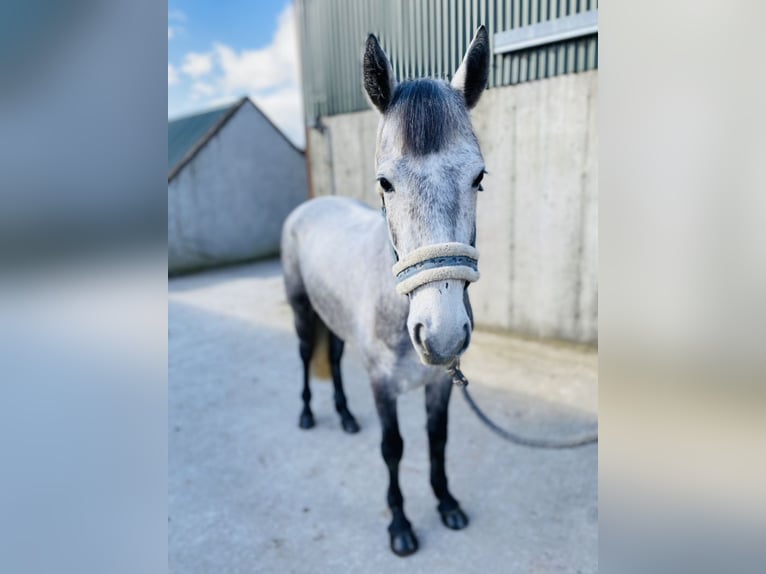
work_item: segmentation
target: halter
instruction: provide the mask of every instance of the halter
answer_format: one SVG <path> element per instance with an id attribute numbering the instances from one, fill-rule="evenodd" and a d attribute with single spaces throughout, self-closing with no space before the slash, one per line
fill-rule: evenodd
<path id="1" fill-rule="evenodd" d="M 396 291 L 401 294 L 408 294 L 419 287 L 428 283 L 452 279 L 473 282 L 477 281 L 480 276 L 478 269 L 478 250 L 472 245 L 456 242 L 441 243 L 423 246 L 413 251 L 400 260 L 391 240 L 389 226 L 389 237 L 395 262 L 392 268 L 393 274 L 397 281 Z M 387 223 L 385 204 L 380 211 Z"/>
<path id="2" fill-rule="evenodd" d="M 473 282 L 479 279 L 479 273 L 477 268 L 478 256 L 478 250 L 470 245 L 455 242 L 426 245 L 415 250 L 399 261 L 392 267 L 392 271 L 397 280 L 397 292 L 401 294 L 408 294 L 424 284 L 451 279 Z"/>

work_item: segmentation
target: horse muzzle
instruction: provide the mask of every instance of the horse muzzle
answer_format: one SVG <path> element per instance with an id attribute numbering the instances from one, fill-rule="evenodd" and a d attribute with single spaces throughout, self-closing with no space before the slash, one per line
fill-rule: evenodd
<path id="1" fill-rule="evenodd" d="M 411 252 L 394 265 L 392 270 L 397 280 L 397 292 L 410 295 L 410 311 L 407 323 L 411 340 L 422 362 L 429 365 L 449 365 L 466 350 L 470 342 L 471 330 L 471 321 L 465 305 L 464 287 L 466 283 L 478 280 L 478 251 L 472 246 L 461 243 L 443 243 L 423 247 Z"/>

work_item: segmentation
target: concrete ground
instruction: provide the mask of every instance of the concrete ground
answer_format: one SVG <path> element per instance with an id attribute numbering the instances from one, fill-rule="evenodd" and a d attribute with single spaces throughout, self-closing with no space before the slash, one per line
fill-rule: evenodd
<path id="1" fill-rule="evenodd" d="M 172 279 L 169 283 L 169 459 L 168 496 L 169 570 L 180 573 L 313 573 L 336 572 L 584 573 L 597 571 L 597 446 L 551 452 L 515 446 L 492 434 L 469 409 L 458 391 L 452 397 L 447 458 L 451 489 L 472 521 L 464 531 L 450 531 L 441 524 L 430 487 L 423 393 L 420 389 L 401 397 L 398 411 L 406 448 L 400 477 L 407 513 L 421 544 L 417 554 L 398 559 L 388 548 L 386 492 L 387 478 L 379 449 L 379 427 L 367 379 L 353 345 L 347 345 L 343 365 L 348 402 L 363 430 L 354 436 L 343 433 L 332 403 L 332 384 L 314 382 L 312 407 L 318 424 L 308 432 L 298 428 L 302 371 L 290 311 L 284 297 L 278 260 Z M 475 399 L 501 425 L 532 436 L 569 436 L 594 427 L 597 417 L 597 354 L 592 350 L 534 342 L 478 331 L 462 363 Z"/>

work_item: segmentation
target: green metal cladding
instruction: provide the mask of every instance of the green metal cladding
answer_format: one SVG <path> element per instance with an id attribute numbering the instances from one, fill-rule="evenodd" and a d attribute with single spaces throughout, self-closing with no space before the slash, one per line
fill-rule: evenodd
<path id="1" fill-rule="evenodd" d="M 493 47 L 496 33 L 597 9 L 598 0 L 295 0 L 300 35 L 305 113 L 310 125 L 318 117 L 370 109 L 361 88 L 360 64 L 362 48 L 368 33 L 375 33 L 392 61 L 398 79 L 425 76 L 449 78 L 457 68 L 476 28 L 483 23 L 488 28 Z M 509 85 L 565 74 L 596 69 L 598 64 L 598 41 L 596 33 L 583 37 L 515 52 L 493 55 L 489 87 Z"/>

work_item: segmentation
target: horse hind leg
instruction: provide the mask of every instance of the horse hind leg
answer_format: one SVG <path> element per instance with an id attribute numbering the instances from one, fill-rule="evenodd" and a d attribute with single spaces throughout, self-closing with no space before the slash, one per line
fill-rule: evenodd
<path id="1" fill-rule="evenodd" d="M 344 348 L 344 341 L 330 331 L 329 334 L 329 358 L 334 388 L 334 400 L 336 410 L 340 417 L 342 427 L 345 432 L 353 434 L 360 430 L 358 423 L 348 408 L 346 397 L 344 392 L 341 374 L 340 363 Z"/>
<path id="2" fill-rule="evenodd" d="M 289 302 L 293 310 L 295 327 L 299 340 L 299 351 L 303 366 L 303 389 L 302 394 L 303 408 L 299 418 L 299 426 L 303 429 L 311 429 L 315 424 L 314 417 L 310 407 L 311 396 L 310 383 L 310 377 L 311 361 L 316 343 L 316 335 L 318 318 L 308 298 L 304 293 L 290 298 Z"/>

